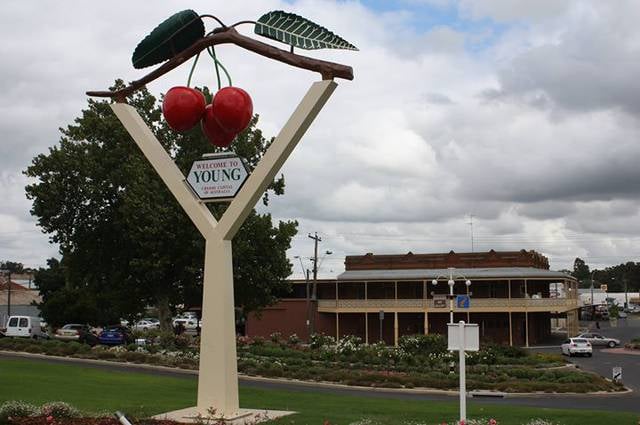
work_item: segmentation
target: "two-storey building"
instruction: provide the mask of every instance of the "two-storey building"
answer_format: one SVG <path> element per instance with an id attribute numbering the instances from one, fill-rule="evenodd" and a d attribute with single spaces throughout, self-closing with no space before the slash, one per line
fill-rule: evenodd
<path id="1" fill-rule="evenodd" d="M 249 317 L 246 330 L 249 336 L 267 336 L 274 331 L 285 335 L 293 333 L 305 338 L 313 331 L 335 336 L 356 335 L 369 343 L 383 340 L 389 344 L 395 344 L 401 335 L 436 333 L 445 334 L 451 315 L 455 322 L 462 320 L 479 325 L 481 340 L 514 345 L 528 346 L 542 342 L 550 336 L 553 325 L 562 323 L 569 335 L 578 333 L 578 300 L 577 281 L 571 276 L 561 272 L 551 271 L 546 257 L 534 251 L 466 253 L 379 255 L 346 256 L 345 271 L 334 279 L 316 281 L 314 292 L 314 282 L 294 281 L 291 295 L 257 315 Z M 467 299 L 456 295 L 468 296 L 468 304 L 455 302 Z"/>

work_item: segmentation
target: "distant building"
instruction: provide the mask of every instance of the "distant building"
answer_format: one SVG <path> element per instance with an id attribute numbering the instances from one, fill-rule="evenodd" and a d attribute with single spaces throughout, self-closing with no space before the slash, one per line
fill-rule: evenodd
<path id="1" fill-rule="evenodd" d="M 563 319 L 568 335 L 578 334 L 578 299 L 577 282 L 571 275 L 549 270 L 548 258 L 534 251 L 463 253 L 379 255 L 346 256 L 345 271 L 334 279 L 317 280 L 317 301 L 307 299 L 306 281 L 292 280 L 293 288 L 291 295 L 258 314 L 251 314 L 247 321 L 246 330 L 248 336 L 267 336 L 275 331 L 285 335 L 294 333 L 306 340 L 312 327 L 318 332 L 337 337 L 356 335 L 370 343 L 382 340 L 389 344 L 397 344 L 399 336 L 413 334 L 446 333 L 450 307 L 448 279 L 451 267 L 454 278 L 454 295 L 469 295 L 469 307 L 453 306 L 454 322 L 461 320 L 479 324 L 481 340 L 523 346 L 538 344 L 550 336 L 552 319 Z M 471 281 L 469 288 L 464 284 L 467 279 Z M 432 284 L 432 279 L 438 279 L 437 286 Z"/>
<path id="2" fill-rule="evenodd" d="M 33 305 L 42 301 L 38 291 L 34 289 L 29 289 L 27 285 L 22 284 L 22 282 L 18 283 L 12 278 L 11 282 L 7 281 L 6 277 L 0 277 L 0 327 L 4 327 L 7 321 L 9 312 L 14 315 L 39 316 L 40 312 L 37 306 Z M 9 307 L 10 300 L 10 309 Z"/>

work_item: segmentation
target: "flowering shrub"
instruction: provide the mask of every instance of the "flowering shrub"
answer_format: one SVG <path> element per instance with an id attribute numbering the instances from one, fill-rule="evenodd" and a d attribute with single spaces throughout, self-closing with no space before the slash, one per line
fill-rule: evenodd
<path id="1" fill-rule="evenodd" d="M 21 417 L 36 416 L 39 412 L 37 407 L 31 404 L 20 401 L 5 401 L 0 407 L 0 424 L 4 424 L 7 423 L 9 418 L 14 417 Z"/>
<path id="2" fill-rule="evenodd" d="M 339 340 L 335 347 L 336 353 L 341 354 L 351 354 L 361 350 L 362 346 L 362 339 L 359 337 L 351 335 L 343 337 Z"/>
<path id="3" fill-rule="evenodd" d="M 311 334 L 309 344 L 310 348 L 315 349 L 319 349 L 323 347 L 329 346 L 333 346 L 335 344 L 335 340 L 333 337 L 322 334 L 313 333 L 315 334 Z"/>
<path id="4" fill-rule="evenodd" d="M 399 338 L 398 346 L 410 354 L 421 354 L 426 355 L 434 353 L 435 354 L 444 354 L 447 350 L 447 344 L 443 335 L 436 334 L 430 334 L 426 335 L 406 335 Z"/>
<path id="5" fill-rule="evenodd" d="M 40 415 L 48 417 L 50 416 L 56 419 L 65 418 L 71 418 L 80 416 L 79 410 L 67 403 L 59 401 L 60 402 L 52 402 L 44 404 L 40 408 Z"/>
<path id="6" fill-rule="evenodd" d="M 275 332 L 271 334 L 270 337 L 271 342 L 275 343 L 279 343 L 282 337 L 281 333 L 279 332 Z"/>
<path id="7" fill-rule="evenodd" d="M 287 341 L 289 345 L 294 346 L 300 344 L 301 340 L 297 335 L 297 334 L 294 333 L 289 336 L 288 341 Z"/>

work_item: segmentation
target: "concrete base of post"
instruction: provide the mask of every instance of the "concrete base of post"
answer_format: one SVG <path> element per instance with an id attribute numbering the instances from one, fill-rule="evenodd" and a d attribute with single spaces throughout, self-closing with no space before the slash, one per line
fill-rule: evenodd
<path id="1" fill-rule="evenodd" d="M 153 416 L 153 419 L 164 420 L 170 420 L 186 424 L 203 423 L 224 423 L 230 425 L 237 425 L 252 424 L 274 420 L 286 416 L 296 413 L 291 411 L 263 410 L 255 409 L 239 409 L 238 413 L 231 417 L 224 417 L 216 416 L 215 411 L 208 414 L 204 414 L 195 407 L 190 407 Z"/>

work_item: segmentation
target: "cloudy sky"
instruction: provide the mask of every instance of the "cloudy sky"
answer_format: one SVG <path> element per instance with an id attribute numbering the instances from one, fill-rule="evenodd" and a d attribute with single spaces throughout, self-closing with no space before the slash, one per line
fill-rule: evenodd
<path id="1" fill-rule="evenodd" d="M 21 174 L 33 157 L 59 141 L 59 128 L 71 122 L 86 104 L 85 90 L 107 88 L 117 77 L 132 81 L 148 71 L 134 71 L 129 61 L 135 45 L 162 20 L 185 7 L 217 15 L 227 23 L 256 18 L 271 9 L 293 11 L 327 27 L 359 47 L 361 51 L 314 51 L 308 55 L 353 66 L 355 81 L 343 81 L 284 168 L 287 185 L 286 195 L 273 200 L 269 210 L 278 219 L 298 219 L 301 228 L 290 254 L 298 276 L 314 249 L 308 233 L 319 232 L 321 252 L 332 251 L 321 263 L 321 275 L 333 275 L 343 270 L 343 258 L 347 254 L 471 251 L 471 215 L 475 250 L 535 249 L 549 256 L 553 268 L 569 268 L 577 255 L 597 267 L 638 260 L 640 236 L 640 60 L 640 4 L 636 1 L 479 0 L 245 1 L 119 1 L 101 2 L 4 0 L 0 17 L 0 213 L 0 257 L 39 267 L 58 250 L 36 226 L 22 188 L 29 182 Z M 227 45 L 216 50 L 237 84 L 251 93 L 264 132 L 274 136 L 317 75 L 268 60 Z M 189 67 L 184 65 L 148 87 L 156 95 L 186 82 Z M 212 66 L 204 60 L 193 77 L 196 84 L 214 86 Z M 250 36 L 253 27 L 243 26 L 240 31 Z"/>

